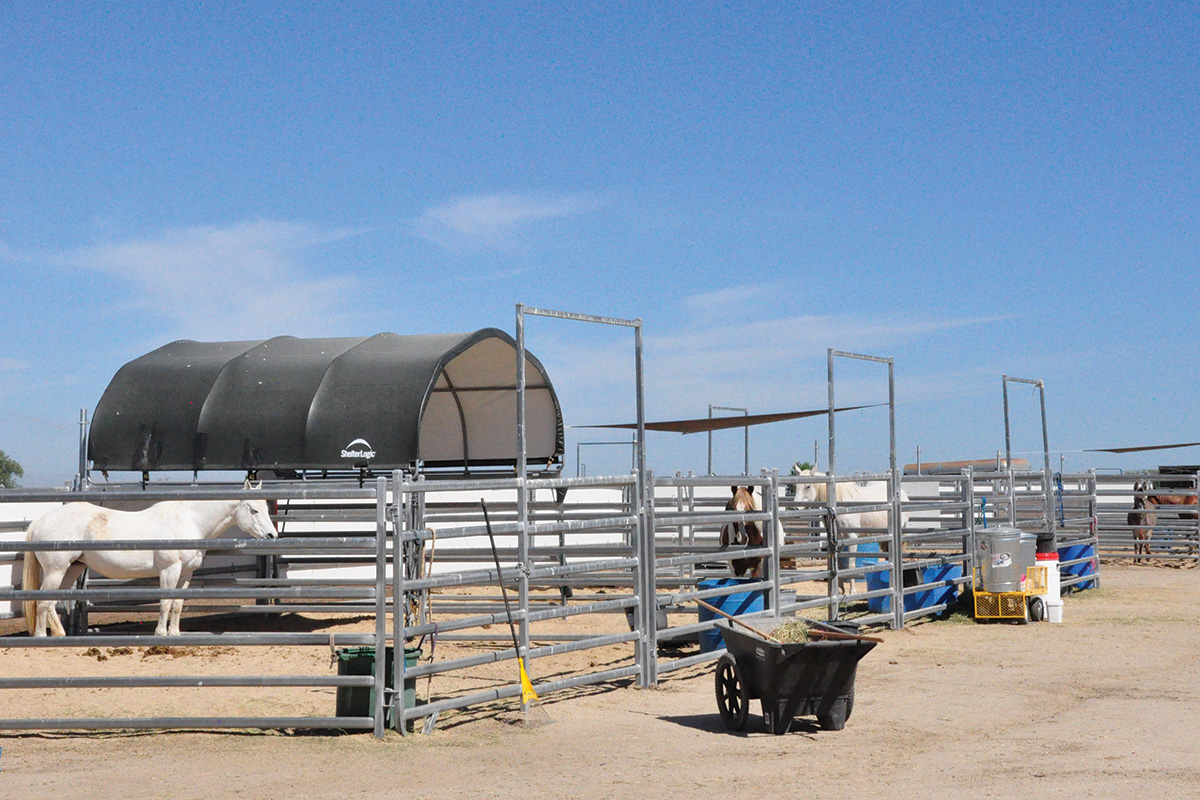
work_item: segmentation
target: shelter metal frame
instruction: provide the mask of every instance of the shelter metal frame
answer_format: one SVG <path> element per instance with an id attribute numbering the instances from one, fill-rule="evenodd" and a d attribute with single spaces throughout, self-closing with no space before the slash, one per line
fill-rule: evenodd
<path id="1" fill-rule="evenodd" d="M 835 359 L 840 358 L 885 364 L 887 368 L 889 423 L 889 470 L 886 478 L 890 497 L 889 534 L 893 553 L 902 553 L 902 526 L 900 512 L 900 473 L 898 468 L 896 446 L 894 358 L 883 357 L 846 352 L 828 348 L 827 352 L 828 416 L 828 473 L 827 494 L 832 509 L 836 509 L 836 482 L 832 476 L 836 475 L 835 396 Z M 892 603 L 893 613 L 892 628 L 901 629 L 904 623 L 904 611 L 902 604 Z M 900 586 L 903 578 L 899 558 L 894 558 L 890 585 Z"/>
<path id="2" fill-rule="evenodd" d="M 744 436 L 743 449 L 744 461 L 743 475 L 750 475 L 749 458 L 749 424 L 743 427 Z M 707 475 L 713 475 L 713 430 L 708 430 L 707 435 Z M 734 407 L 709 404 L 708 409 L 708 418 L 713 419 L 713 410 L 732 411 L 740 411 L 744 416 L 749 417 L 749 410 L 745 407 Z"/>
<path id="3" fill-rule="evenodd" d="M 1045 531 L 1052 543 L 1053 548 L 1057 549 L 1057 534 L 1053 509 L 1051 491 L 1052 474 L 1050 464 L 1044 380 L 1038 379 L 1031 379 L 1015 377 L 1004 374 L 1002 378 L 1006 465 L 1011 465 L 1012 461 L 1008 387 L 1009 383 L 1020 383 L 1036 387 L 1039 393 L 1043 452 L 1043 465 L 1046 482 L 1045 491 L 1046 512 L 1044 517 L 1046 525 Z"/>

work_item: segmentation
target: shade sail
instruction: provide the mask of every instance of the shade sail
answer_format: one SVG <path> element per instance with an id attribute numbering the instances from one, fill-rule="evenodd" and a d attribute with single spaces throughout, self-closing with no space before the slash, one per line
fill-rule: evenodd
<path id="1" fill-rule="evenodd" d="M 1185 448 L 1200 446 L 1200 442 L 1188 442 L 1183 443 L 1133 446 L 1127 447 L 1086 449 L 1081 452 L 1102 452 L 1116 454 L 1121 454 Z"/>
<path id="2" fill-rule="evenodd" d="M 501 330 L 489 328 L 470 333 L 406 336 L 384 333 L 365 338 L 302 339 L 284 336 L 262 341 L 214 342 L 177 341 L 134 360 L 118 371 L 96 407 L 89 440 L 89 458 L 101 470 L 413 469 L 419 463 L 427 467 L 509 466 L 517 462 L 515 341 Z M 559 462 L 563 451 L 563 427 L 560 406 L 550 381 L 539 361 L 526 352 L 526 411 L 527 455 L 531 463 Z"/>
<path id="3" fill-rule="evenodd" d="M 813 410 L 723 417 L 710 417 L 650 422 L 644 423 L 645 430 L 650 430 L 686 434 L 738 428 L 829 414 L 827 408 Z M 572 426 L 580 428 L 637 429 L 637 423 L 621 423 Z M 871 404 L 836 408 L 834 412 L 841 412 L 876 407 L 883 404 Z"/>

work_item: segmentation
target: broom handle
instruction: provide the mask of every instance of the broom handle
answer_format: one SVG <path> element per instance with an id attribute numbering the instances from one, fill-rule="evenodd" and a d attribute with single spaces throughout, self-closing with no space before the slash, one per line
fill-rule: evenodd
<path id="1" fill-rule="evenodd" d="M 757 629 L 703 600 L 697 599 L 696 603 L 728 620 L 749 630 L 762 638 L 774 643 L 784 644 L 782 641 L 768 634 Z"/>
<path id="2" fill-rule="evenodd" d="M 491 526 L 485 501 L 481 499 L 481 506 L 490 543 L 498 578 L 506 611 L 506 615 L 512 636 L 514 647 L 514 652 L 519 660 L 521 660 L 520 647 L 512 617 L 510 605 L 503 579 L 494 536 Z"/>

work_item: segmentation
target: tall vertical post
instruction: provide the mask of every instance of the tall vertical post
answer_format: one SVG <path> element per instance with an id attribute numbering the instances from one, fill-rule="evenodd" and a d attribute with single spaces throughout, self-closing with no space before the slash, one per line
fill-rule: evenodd
<path id="1" fill-rule="evenodd" d="M 744 475 L 749 475 L 749 423 L 743 427 L 744 435 Z M 743 416 L 749 417 L 748 409 L 743 412 Z"/>
<path id="2" fill-rule="evenodd" d="M 894 590 L 892 607 L 894 612 L 893 629 L 899 630 L 904 628 L 903 560 L 903 535 L 901 515 L 900 484 L 900 476 L 897 461 L 895 421 L 895 397 L 894 360 L 889 357 L 886 361 L 888 372 L 889 441 L 890 500 L 889 531 L 892 541 L 892 586 Z"/>
<path id="3" fill-rule="evenodd" d="M 963 566 L 963 577 L 967 578 L 967 568 L 970 567 L 970 585 L 973 589 L 976 565 L 976 535 L 974 482 L 973 467 L 968 466 L 960 472 L 963 481 L 962 496 L 964 507 L 961 525 L 965 532 L 963 539 L 963 551 L 968 557 Z"/>
<path id="4" fill-rule="evenodd" d="M 403 475 L 401 469 L 392 472 L 391 500 L 389 507 L 392 526 L 392 585 L 391 604 L 393 624 L 393 658 L 391 666 L 395 691 L 392 695 L 394 728 L 404 735 L 407 731 L 403 688 L 405 684 L 405 649 L 408 602 L 404 584 L 408 577 L 406 551 L 402 541 L 402 531 L 408 527 L 403 515 L 402 491 Z"/>
<path id="5" fill-rule="evenodd" d="M 88 441 L 88 409 L 81 409 L 79 423 L 80 430 L 79 435 L 78 472 L 75 483 L 75 489 L 80 492 L 88 487 L 88 451 L 87 447 Z"/>
<path id="6" fill-rule="evenodd" d="M 639 559 L 642 563 L 641 619 L 644 626 L 641 633 L 641 643 L 643 650 L 643 662 L 642 673 L 639 683 L 643 688 L 657 685 L 657 604 L 655 519 L 655 506 L 653 472 L 647 470 L 646 479 L 647 494 L 643 495 L 643 515 L 645 535 L 641 537 L 643 544 Z"/>
<path id="7" fill-rule="evenodd" d="M 707 475 L 713 475 L 713 432 L 711 429 L 707 431 Z M 711 421 L 713 417 L 714 406 L 709 403 L 708 410 L 708 417 Z"/>
<path id="8" fill-rule="evenodd" d="M 375 653 L 374 688 L 375 692 L 373 713 L 375 738 L 379 739 L 383 738 L 385 722 L 385 690 L 386 682 L 385 671 L 388 666 L 386 655 L 386 545 L 387 478 L 380 476 L 375 482 L 376 504 L 376 526 L 375 627 Z M 403 649 L 402 641 L 395 645 Z"/>
<path id="9" fill-rule="evenodd" d="M 827 378 L 828 414 L 827 418 L 828 440 L 828 449 L 827 456 L 828 466 L 827 473 L 836 475 L 835 424 L 835 403 L 834 380 L 834 348 L 827 348 Z"/>
<path id="10" fill-rule="evenodd" d="M 519 571 L 518 602 L 521 612 L 518 659 L 529 649 L 529 624 L 528 619 L 529 597 L 528 562 L 528 540 L 529 514 L 527 484 L 526 379 L 525 307 L 518 302 L 516 310 L 517 369 L 516 373 L 517 395 L 517 461 L 518 489 L 517 506 L 520 529 L 518 533 L 517 556 Z M 498 574 L 498 580 L 503 580 L 503 576 Z M 524 711 L 524 699 L 522 705 Z"/>
<path id="11" fill-rule="evenodd" d="M 1008 384 L 1008 376 L 1002 374 L 1004 424 L 1006 469 L 1011 469 L 1012 460 L 1011 453 L 1011 439 L 1010 430 L 1008 392 L 1007 388 Z"/>
<path id="12" fill-rule="evenodd" d="M 769 478 L 770 482 L 763 490 L 763 509 L 770 512 L 772 518 L 764 524 L 770 528 L 764 535 L 771 548 L 771 554 L 767 560 L 768 564 L 767 576 L 771 583 L 769 598 L 769 608 L 778 615 L 781 604 L 781 561 L 780 548 L 784 545 L 782 533 L 783 528 L 780 521 L 779 496 L 779 478 L 777 470 L 772 469 L 768 472 L 764 470 L 764 474 Z"/>

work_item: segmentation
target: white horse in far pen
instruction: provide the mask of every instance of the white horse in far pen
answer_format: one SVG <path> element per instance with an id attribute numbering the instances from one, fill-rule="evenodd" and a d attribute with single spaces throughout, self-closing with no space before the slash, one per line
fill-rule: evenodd
<path id="1" fill-rule="evenodd" d="M 882 510 L 862 512 L 842 511 L 843 504 L 877 504 L 890 502 L 890 498 L 887 481 L 839 481 L 835 484 L 837 513 L 836 522 L 839 540 L 858 538 L 859 532 L 851 529 L 868 528 L 888 529 L 891 510 Z M 828 483 L 823 481 L 803 482 L 796 485 L 796 501 L 808 503 L 826 503 L 828 494 Z M 793 468 L 793 475 L 804 477 L 814 476 L 814 471 L 810 469 L 801 470 Z M 901 528 L 907 525 L 911 513 L 901 512 Z M 902 504 L 909 501 L 907 493 L 901 488 L 900 497 Z M 889 552 L 889 543 L 885 541 L 880 548 L 884 552 Z M 853 594 L 853 580 L 849 580 L 849 590 Z M 849 550 L 857 552 L 857 545 L 851 544 Z"/>
<path id="2" fill-rule="evenodd" d="M 215 538 L 234 525 L 258 539 L 276 538 L 278 533 L 271 520 L 266 500 L 163 501 L 139 512 L 119 511 L 77 501 L 47 512 L 30 525 L 25 538 L 30 541 L 197 540 Z M 162 590 L 188 589 L 193 572 L 200 566 L 206 551 L 191 549 L 119 550 L 94 550 L 75 548 L 68 550 L 50 550 L 25 553 L 23 587 L 27 589 L 55 590 L 70 588 L 87 567 L 108 578 L 131 579 L 157 576 Z M 55 600 L 25 601 L 25 618 L 31 636 L 45 636 L 48 624 L 53 635 L 67 635 L 54 609 Z M 156 635 L 179 635 L 183 599 L 161 599 Z"/>

